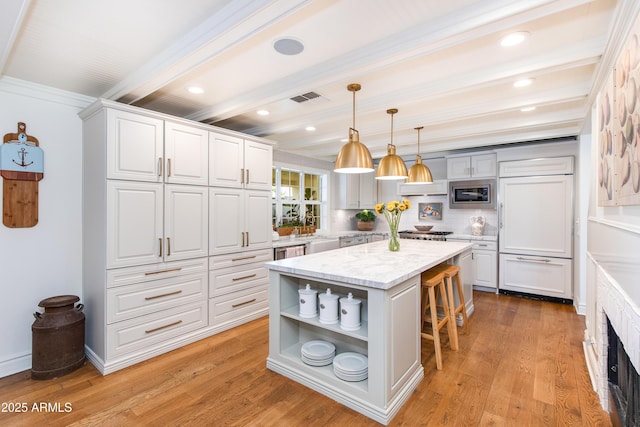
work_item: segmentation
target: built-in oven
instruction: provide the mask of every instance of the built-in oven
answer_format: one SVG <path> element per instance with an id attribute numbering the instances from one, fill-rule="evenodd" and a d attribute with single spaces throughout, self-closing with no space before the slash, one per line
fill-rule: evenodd
<path id="1" fill-rule="evenodd" d="M 496 205 L 496 179 L 483 179 L 481 180 L 449 181 L 449 209 L 495 209 Z"/>

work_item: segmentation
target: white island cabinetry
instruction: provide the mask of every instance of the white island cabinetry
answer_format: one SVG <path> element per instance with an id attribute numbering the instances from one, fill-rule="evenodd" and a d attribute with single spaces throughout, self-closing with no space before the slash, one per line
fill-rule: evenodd
<path id="1" fill-rule="evenodd" d="M 323 394 L 383 424 L 387 424 L 398 411 L 424 376 L 420 358 L 420 273 L 444 261 L 456 262 L 470 251 L 472 245 L 463 243 L 403 241 L 400 252 L 388 252 L 388 242 L 381 241 L 295 258 L 291 258 L 268 263 L 270 295 L 270 343 L 267 367 Z M 350 331 L 341 329 L 340 324 L 322 324 L 318 317 L 308 318 L 299 315 L 299 291 L 308 285 L 322 293 L 328 288 L 343 297 L 350 293 L 362 301 L 360 330 Z M 334 375 L 332 365 L 318 367 L 306 365 L 301 358 L 301 348 L 304 343 L 316 339 L 327 340 L 335 345 L 337 354 L 354 351 L 368 357 L 368 379 L 356 382 L 343 381 Z"/>

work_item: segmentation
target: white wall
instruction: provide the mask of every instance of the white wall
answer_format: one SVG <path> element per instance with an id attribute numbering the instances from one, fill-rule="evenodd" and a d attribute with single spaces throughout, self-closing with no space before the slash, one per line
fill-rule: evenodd
<path id="1" fill-rule="evenodd" d="M 18 122 L 26 122 L 28 134 L 37 138 L 44 153 L 44 178 L 39 183 L 39 220 L 37 225 L 31 228 L 9 228 L 0 224 L 0 288 L 3 300 L 0 319 L 0 377 L 31 368 L 31 326 L 34 320 L 33 313 L 40 310 L 37 303 L 48 297 L 65 294 L 81 295 L 82 258 L 81 235 L 82 230 L 81 201 L 82 175 L 82 122 L 76 114 L 91 102 L 89 98 L 5 77 L 0 80 L 0 136 L 16 132 Z"/>

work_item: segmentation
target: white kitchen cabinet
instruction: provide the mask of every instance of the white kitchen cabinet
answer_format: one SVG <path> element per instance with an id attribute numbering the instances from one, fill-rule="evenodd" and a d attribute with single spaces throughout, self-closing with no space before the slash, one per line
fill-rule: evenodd
<path id="1" fill-rule="evenodd" d="M 113 268 L 208 256 L 208 190 L 204 187 L 169 185 L 151 183 L 109 180 L 107 184 L 107 202 L 108 214 L 106 218 L 107 238 L 107 268 Z"/>
<path id="2" fill-rule="evenodd" d="M 210 167 L 209 186 L 252 189 L 257 190 L 271 190 L 272 184 L 272 146 L 239 137 L 220 134 L 211 132 L 210 138 L 209 163 Z"/>
<path id="3" fill-rule="evenodd" d="M 475 242 L 474 240 L 472 252 L 475 274 L 474 286 L 485 288 L 496 289 L 498 285 L 497 278 L 498 266 L 497 261 L 497 246 L 496 242 Z"/>
<path id="4" fill-rule="evenodd" d="M 480 291 L 486 288 L 496 290 L 498 285 L 497 276 L 498 271 L 497 256 L 497 243 L 493 241 L 479 241 L 468 239 L 448 238 L 447 241 L 469 242 L 473 244 L 472 251 L 461 255 L 460 267 L 461 271 L 460 273 L 463 279 L 463 284 L 478 287 Z"/>
<path id="5" fill-rule="evenodd" d="M 207 130 L 181 124 L 165 121 L 165 158 L 163 172 L 166 183 L 208 186 L 208 157 L 209 143 L 208 145 L 209 133 Z"/>
<path id="6" fill-rule="evenodd" d="M 388 290 L 369 288 L 332 281 L 311 280 L 307 277 L 270 271 L 269 287 L 272 298 L 270 306 L 270 339 L 267 367 L 323 394 L 383 424 L 388 424 L 410 392 L 423 377 L 423 369 L 420 363 L 420 348 L 418 323 L 420 290 L 419 274 Z M 320 322 L 318 317 L 310 318 L 299 316 L 299 290 L 307 285 L 322 292 L 331 287 L 333 294 L 346 295 L 351 292 L 354 297 L 362 301 L 360 330 L 350 331 L 342 330 L 339 324 L 325 324 Z M 305 364 L 300 357 L 300 349 L 305 342 L 319 339 L 329 341 L 335 345 L 337 354 L 354 351 L 368 357 L 368 379 L 356 382 L 344 381 L 335 376 L 332 365 L 317 367 Z M 368 312 L 377 314 L 369 317 Z"/>
<path id="7" fill-rule="evenodd" d="M 271 196 L 270 192 L 227 188 L 211 187 L 209 191 L 210 212 L 209 217 L 209 254 L 212 255 L 245 251 L 254 249 L 271 248 L 272 241 L 271 208 Z"/>
<path id="8" fill-rule="evenodd" d="M 334 173 L 333 175 L 337 182 L 337 186 L 334 186 L 337 192 L 338 196 L 336 201 L 337 205 L 337 209 L 374 209 L 377 197 L 377 184 L 374 173 L 354 174 L 342 174 Z"/>
<path id="9" fill-rule="evenodd" d="M 492 153 L 488 154 L 481 154 L 469 156 L 451 157 L 447 158 L 447 178 L 450 180 L 476 178 L 495 177 L 497 172 L 497 166 L 496 155 Z"/>
<path id="10" fill-rule="evenodd" d="M 431 183 L 427 184 L 416 184 L 398 183 L 398 194 L 405 196 L 412 196 L 417 195 L 421 196 L 426 195 L 447 195 L 448 191 L 448 180 L 435 180 Z"/>
<path id="11" fill-rule="evenodd" d="M 109 108 L 106 112 L 106 135 L 107 179 L 138 181 L 177 183 L 196 185 L 208 185 L 208 131 L 196 127 L 170 122 L 155 117 Z"/>
<path id="12" fill-rule="evenodd" d="M 268 314 L 268 270 L 263 266 L 265 262 L 272 260 L 272 250 L 269 248 L 239 253 L 210 256 L 209 261 L 209 325 L 218 328 L 223 327 L 227 328 Z"/>
<path id="13" fill-rule="evenodd" d="M 253 283 L 248 287 L 216 297 L 229 299 L 214 302 L 209 296 L 208 246 L 210 217 L 214 214 L 209 212 L 209 133 L 217 128 L 101 99 L 80 113 L 83 123 L 83 297 L 86 321 L 86 355 L 102 374 L 107 374 L 206 337 L 224 329 L 266 314 L 267 282 Z M 240 244 L 240 251 L 262 247 L 271 260 L 270 191 L 246 190 L 246 185 L 241 190 L 244 247 Z M 265 142 L 243 145 L 250 152 L 261 152 L 262 146 L 267 147 L 262 175 L 270 190 L 271 170 L 271 146 Z M 225 231 L 225 223 L 238 218 L 238 210 L 233 206 L 218 205 L 216 226 Z M 252 183 L 259 167 L 252 166 L 242 175 Z M 256 296 L 248 298 L 243 292 Z"/>
<path id="14" fill-rule="evenodd" d="M 113 109 L 107 109 L 105 119 L 106 125 L 105 134 L 99 135 L 97 141 L 86 141 L 87 144 L 97 144 L 106 137 L 107 141 L 106 145 L 106 159 L 107 167 L 106 178 L 139 181 L 162 182 L 161 164 L 164 156 L 164 137 L 163 120 L 145 115 Z"/>

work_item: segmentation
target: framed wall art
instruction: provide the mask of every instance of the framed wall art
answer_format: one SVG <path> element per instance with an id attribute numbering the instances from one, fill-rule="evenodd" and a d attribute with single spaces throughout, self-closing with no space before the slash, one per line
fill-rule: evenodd
<path id="1" fill-rule="evenodd" d="M 423 220 L 442 220 L 442 209 L 443 203 L 438 202 L 436 203 L 419 203 L 418 219 Z"/>

